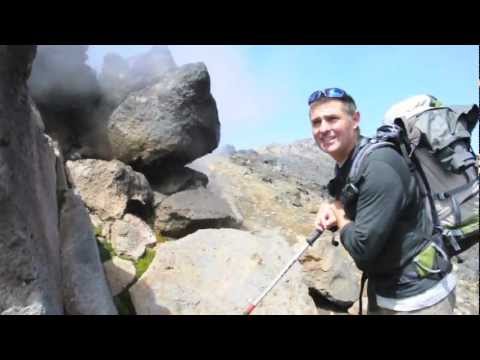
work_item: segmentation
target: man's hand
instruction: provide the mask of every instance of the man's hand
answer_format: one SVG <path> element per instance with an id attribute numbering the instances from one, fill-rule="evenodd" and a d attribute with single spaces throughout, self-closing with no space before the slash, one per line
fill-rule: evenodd
<path id="1" fill-rule="evenodd" d="M 315 226 L 318 230 L 323 231 L 327 229 L 334 231 L 343 229 L 342 228 L 346 225 L 351 222 L 346 216 L 343 206 L 340 201 L 336 201 L 333 203 L 323 203 L 320 207 L 315 220 Z"/>
<path id="2" fill-rule="evenodd" d="M 341 202 L 337 200 L 331 205 L 331 206 L 335 216 L 338 228 L 340 230 L 346 225 L 351 222 L 346 216 L 344 208 Z"/>
<path id="3" fill-rule="evenodd" d="M 334 209 L 333 204 L 329 203 L 322 203 L 317 214 L 315 221 L 315 226 L 318 230 L 323 231 L 327 229 L 331 229 L 337 227 L 337 220 Z"/>

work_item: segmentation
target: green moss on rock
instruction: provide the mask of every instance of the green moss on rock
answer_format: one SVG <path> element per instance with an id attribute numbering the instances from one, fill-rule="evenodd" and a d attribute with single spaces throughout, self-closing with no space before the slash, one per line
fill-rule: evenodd
<path id="1" fill-rule="evenodd" d="M 101 237 L 102 236 L 103 228 L 100 226 L 95 226 L 94 228 L 95 232 L 95 236 L 97 237 Z"/>
<path id="2" fill-rule="evenodd" d="M 158 244 L 160 244 L 164 243 L 168 241 L 161 233 L 156 231 L 155 233 L 156 239 Z"/>
<path id="3" fill-rule="evenodd" d="M 114 303 L 118 311 L 119 315 L 136 315 L 135 309 L 132 302 L 128 289 L 125 289 L 123 292 L 118 295 L 114 297 Z"/>
<path id="4" fill-rule="evenodd" d="M 144 255 L 135 263 L 136 273 L 136 278 L 139 279 L 148 268 L 153 260 L 155 256 L 155 250 L 147 248 Z"/>
<path id="5" fill-rule="evenodd" d="M 116 254 L 111 244 L 107 242 L 100 242 L 97 240 L 98 249 L 99 249 L 100 258 L 102 262 L 103 263 L 107 261 L 112 259 Z"/>

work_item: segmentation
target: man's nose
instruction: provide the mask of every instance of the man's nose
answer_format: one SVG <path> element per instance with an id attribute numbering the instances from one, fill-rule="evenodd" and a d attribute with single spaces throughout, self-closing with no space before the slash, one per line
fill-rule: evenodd
<path id="1" fill-rule="evenodd" d="M 323 134 L 329 131 L 330 130 L 330 126 L 329 125 L 326 121 L 322 121 L 318 128 L 318 132 L 321 134 Z"/>

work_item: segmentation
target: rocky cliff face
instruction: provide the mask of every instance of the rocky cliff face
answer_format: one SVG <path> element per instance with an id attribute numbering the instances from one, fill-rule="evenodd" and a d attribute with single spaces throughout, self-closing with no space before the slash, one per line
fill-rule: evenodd
<path id="1" fill-rule="evenodd" d="M 70 236 L 84 236 L 83 232 L 88 229 L 88 219 L 78 214 L 72 214 L 71 203 L 72 191 L 67 183 L 61 155 L 53 140 L 45 134 L 40 115 L 34 108 L 29 93 L 27 84 L 36 50 L 36 46 L 0 46 L 0 132 L 1 136 L 0 157 L 0 222 L 0 312 L 6 314 L 56 314 L 71 313 L 68 302 L 84 303 L 84 292 L 89 286 L 91 295 L 97 297 L 95 304 L 89 307 L 82 313 L 116 313 L 98 257 L 98 251 L 93 239 L 88 243 L 73 241 L 82 247 L 79 251 L 71 249 Z M 90 276 L 79 283 L 74 282 L 74 272 L 64 270 L 65 264 L 75 268 L 79 264 L 87 264 Z M 86 211 L 82 201 L 77 198 L 76 209 Z M 71 284 L 76 292 L 69 295 L 66 290 Z"/>
<path id="2" fill-rule="evenodd" d="M 0 50 L 0 131 L 1 136 L 0 157 L 0 280 L 0 313 L 54 314 L 63 312 L 60 267 L 60 239 L 58 231 L 58 207 L 56 189 L 55 155 L 48 139 L 34 120 L 31 101 L 28 91 L 27 82 L 36 50 L 34 46 L 9 46 L 1 45 Z"/>

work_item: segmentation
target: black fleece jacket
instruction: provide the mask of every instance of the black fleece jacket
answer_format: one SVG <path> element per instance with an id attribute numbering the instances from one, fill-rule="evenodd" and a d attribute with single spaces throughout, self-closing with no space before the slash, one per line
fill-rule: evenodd
<path id="1" fill-rule="evenodd" d="M 347 217 L 353 221 L 346 225 L 340 233 L 341 242 L 354 260 L 358 268 L 367 273 L 369 280 L 369 291 L 386 297 L 403 298 L 418 294 L 435 285 L 440 279 L 406 277 L 406 272 L 412 269 L 408 266 L 431 237 L 431 225 L 414 177 L 410 171 L 406 162 L 396 150 L 387 147 L 374 150 L 364 161 L 366 166 L 362 174 L 363 180 L 358 187 L 359 193 L 356 200 L 344 205 Z M 340 200 L 341 190 L 345 184 L 352 164 L 355 148 L 349 158 L 337 172 L 334 182 L 333 196 Z"/>

